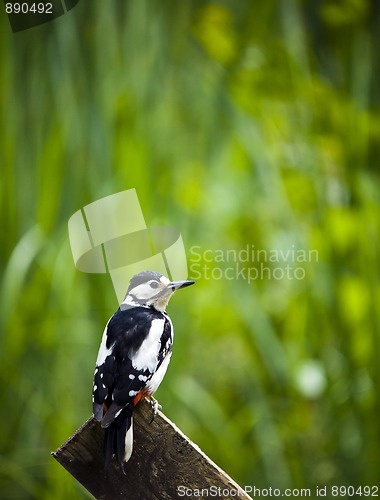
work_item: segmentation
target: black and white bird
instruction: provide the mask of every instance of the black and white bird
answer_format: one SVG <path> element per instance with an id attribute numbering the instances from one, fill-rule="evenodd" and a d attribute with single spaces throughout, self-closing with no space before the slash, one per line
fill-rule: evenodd
<path id="1" fill-rule="evenodd" d="M 105 327 L 96 363 L 93 388 L 93 410 L 94 418 L 99 421 L 105 430 L 104 447 L 105 470 L 109 467 L 114 454 L 124 470 L 124 465 L 130 458 L 133 448 L 133 409 L 142 398 L 152 396 L 160 384 L 166 372 L 172 354 L 173 328 L 171 321 L 165 310 L 172 295 L 176 290 L 192 285 L 195 281 L 181 281 L 173 282 L 157 272 L 145 271 L 134 276 L 131 280 L 125 299 Z"/>

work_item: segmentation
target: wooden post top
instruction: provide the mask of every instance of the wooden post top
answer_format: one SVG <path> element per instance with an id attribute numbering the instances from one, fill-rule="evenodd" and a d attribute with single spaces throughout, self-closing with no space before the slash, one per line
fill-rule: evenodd
<path id="1" fill-rule="evenodd" d="M 106 475 L 103 469 L 103 430 L 98 422 L 91 418 L 80 428 L 60 447 L 52 455 L 97 499 L 113 500 L 120 499 L 132 499 L 156 500 L 198 497 L 210 497 L 226 499 L 248 499 L 252 498 L 178 429 L 163 413 L 159 412 L 151 424 L 152 409 L 148 401 L 142 401 L 136 408 L 134 414 L 134 450 L 131 458 L 126 465 L 124 474 L 114 459 Z"/>

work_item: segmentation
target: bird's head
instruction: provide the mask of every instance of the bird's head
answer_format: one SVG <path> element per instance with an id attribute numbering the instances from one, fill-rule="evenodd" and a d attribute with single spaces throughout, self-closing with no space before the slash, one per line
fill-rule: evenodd
<path id="1" fill-rule="evenodd" d="M 188 286 L 194 284 L 194 281 L 171 281 L 160 273 L 152 271 L 145 271 L 139 273 L 132 277 L 126 296 L 120 308 L 136 307 L 138 306 L 149 307 L 153 307 L 157 310 L 163 312 L 165 309 L 173 293 L 177 290 Z"/>

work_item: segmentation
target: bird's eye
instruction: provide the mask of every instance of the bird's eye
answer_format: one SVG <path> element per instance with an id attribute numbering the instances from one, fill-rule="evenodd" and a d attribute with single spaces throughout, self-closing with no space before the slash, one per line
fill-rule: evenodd
<path id="1" fill-rule="evenodd" d="M 157 281 L 153 281 L 150 283 L 150 287 L 154 289 L 157 289 L 159 287 L 159 283 Z"/>

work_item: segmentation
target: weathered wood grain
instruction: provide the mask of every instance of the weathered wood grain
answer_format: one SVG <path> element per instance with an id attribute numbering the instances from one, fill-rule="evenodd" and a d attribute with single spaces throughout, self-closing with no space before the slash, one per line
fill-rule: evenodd
<path id="1" fill-rule="evenodd" d="M 151 424 L 152 410 L 148 401 L 142 401 L 135 410 L 134 419 L 134 449 L 131 459 L 126 465 L 124 474 L 114 459 L 106 475 L 103 469 L 103 430 L 98 422 L 91 418 L 52 455 L 60 463 L 97 499 L 130 499 L 157 500 L 182 498 L 190 498 L 182 494 L 187 487 L 193 490 L 204 490 L 204 497 L 214 492 L 218 493 L 214 498 L 233 499 L 231 498 L 248 499 L 252 498 L 215 464 L 195 445 L 164 415 L 160 411 Z"/>

